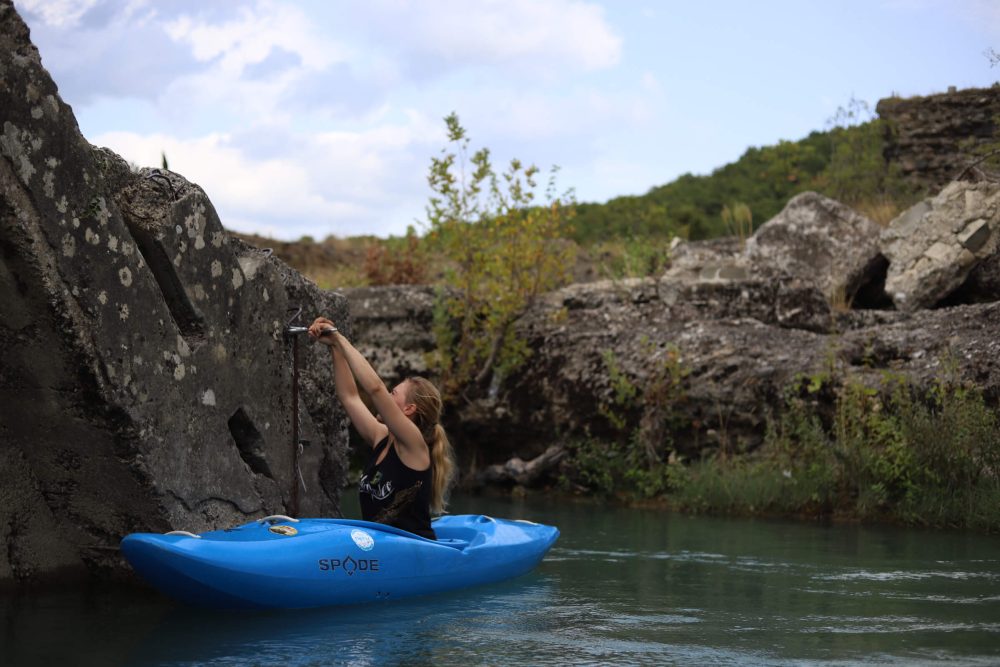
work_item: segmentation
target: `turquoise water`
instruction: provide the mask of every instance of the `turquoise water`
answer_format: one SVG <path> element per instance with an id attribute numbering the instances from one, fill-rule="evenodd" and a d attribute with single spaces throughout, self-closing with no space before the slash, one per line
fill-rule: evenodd
<path id="1" fill-rule="evenodd" d="M 456 500 L 452 510 L 555 523 L 563 535 L 537 571 L 514 581 L 415 600 L 311 611 L 252 613 L 210 612 L 178 607 L 147 591 L 120 587 L 0 597 L 1 665 L 585 665 L 589 664 L 694 665 L 1000 664 L 1000 537 L 879 527 L 827 526 L 791 522 L 717 519 L 565 502 L 464 497 Z"/>

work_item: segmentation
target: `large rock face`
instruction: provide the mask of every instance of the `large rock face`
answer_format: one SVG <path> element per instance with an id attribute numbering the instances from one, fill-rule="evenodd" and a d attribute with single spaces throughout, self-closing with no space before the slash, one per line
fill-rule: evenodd
<path id="1" fill-rule="evenodd" d="M 371 363 L 381 378 L 392 385 L 412 375 L 429 375 L 428 356 L 435 348 L 433 326 L 434 288 L 427 286 L 415 286 L 402 289 L 378 286 L 347 289 L 342 291 L 347 296 L 354 329 L 356 347 Z"/>
<path id="2" fill-rule="evenodd" d="M 1000 302 L 912 312 L 874 311 L 834 312 L 815 286 L 760 280 L 705 281 L 668 278 L 576 284 L 546 295 L 520 323 L 517 334 L 528 340 L 532 353 L 529 362 L 503 384 L 491 398 L 453 405 L 447 425 L 464 468 L 505 461 L 514 455 L 528 460 L 543 453 L 549 446 L 575 439 L 621 437 L 602 413 L 613 404 L 615 388 L 610 367 L 640 387 L 672 353 L 687 375 L 673 408 L 684 425 L 676 443 L 681 454 L 693 457 L 722 446 L 734 451 L 753 448 L 763 440 L 768 415 L 781 404 L 785 390 L 800 378 L 834 373 L 876 383 L 886 371 L 902 374 L 924 387 L 948 370 L 984 389 L 992 402 L 1000 399 Z M 378 328 L 349 289 L 360 337 L 371 347 L 383 346 L 379 332 L 389 330 L 384 319 Z M 385 341 L 385 358 L 418 360 L 423 346 L 397 337 Z M 426 297 L 425 288 L 404 287 L 380 288 L 381 296 L 400 305 L 421 303 Z M 632 425 L 642 422 L 644 406 L 638 401 L 623 415 Z M 408 312 L 399 327 L 431 317 L 430 310 Z M 397 365 L 399 377 L 411 371 Z"/>
<path id="3" fill-rule="evenodd" d="M 152 169 L 134 173 L 111 151 L 93 149 L 81 136 L 70 108 L 61 101 L 23 24 L 8 0 L 0 3 L 0 343 L 0 583 L 123 565 L 115 549 L 121 536 L 134 530 L 203 529 L 234 524 L 268 513 L 335 514 L 345 466 L 346 430 L 330 389 L 328 354 L 303 346 L 301 438 L 309 442 L 293 466 L 291 346 L 282 334 L 289 307 L 302 305 L 307 318 L 322 312 L 346 320 L 344 299 L 323 292 L 276 260 L 229 239 L 204 191 L 175 174 Z"/>
<path id="4" fill-rule="evenodd" d="M 781 287 L 780 294 L 805 286 L 814 287 L 818 310 L 805 311 L 807 319 L 824 310 L 823 302 L 838 306 L 879 307 L 887 304 L 882 287 L 887 261 L 878 249 L 881 227 L 842 204 L 814 192 L 805 192 L 791 199 L 779 214 L 759 227 L 743 244 L 732 238 L 681 244 L 675 248 L 665 277 L 686 284 L 731 284 L 768 282 Z M 818 328 L 826 328 L 825 320 Z"/>
<path id="5" fill-rule="evenodd" d="M 1000 251 L 1000 184 L 983 181 L 979 182 L 957 181 L 949 184 L 936 196 L 917 203 L 894 220 L 883 233 L 880 244 L 883 253 L 890 261 L 885 288 L 898 309 L 909 310 L 931 307 L 942 301 L 963 284 L 978 265 L 986 260 L 994 260 Z M 984 288 L 988 290 L 991 261 L 976 278 L 981 284 L 977 290 L 981 295 Z"/>
<path id="6" fill-rule="evenodd" d="M 799 324 L 784 317 L 781 308 L 763 308 L 758 301 L 769 296 L 749 283 L 735 284 L 700 302 L 691 298 L 699 286 L 686 285 L 687 299 L 673 299 L 677 286 L 650 279 L 628 287 L 605 285 L 576 286 L 550 294 L 525 320 L 519 332 L 529 340 L 534 356 L 504 390 L 505 414 L 510 424 L 533 424 L 535 429 L 518 435 L 518 454 L 525 458 L 541 453 L 559 432 L 569 437 L 614 435 L 613 425 L 599 418 L 603 408 L 613 404 L 615 389 L 607 354 L 613 359 L 618 371 L 640 387 L 674 349 L 679 366 L 688 373 L 673 409 L 686 425 L 677 442 L 680 453 L 696 457 L 706 448 L 726 446 L 732 451 L 753 448 L 763 440 L 767 416 L 780 406 L 785 390 L 798 378 L 831 373 L 875 382 L 885 370 L 905 375 L 924 387 L 953 363 L 959 375 L 982 386 L 995 402 L 1000 396 L 1000 303 L 907 313 L 884 311 L 826 312 L 826 330 L 815 327 L 824 312 L 817 301 L 802 298 L 796 303 L 814 314 Z M 645 407 L 637 404 L 631 423 L 641 423 Z"/>
<path id="7" fill-rule="evenodd" d="M 972 148 L 994 140 L 998 129 L 996 119 L 1000 114 L 1000 83 L 989 88 L 960 90 L 934 95 L 904 99 L 889 98 L 879 101 L 876 108 L 880 117 L 888 122 L 886 159 L 900 165 L 903 175 L 918 185 L 937 191 L 959 176 L 972 160 Z"/>
<path id="8" fill-rule="evenodd" d="M 842 204 L 817 193 L 805 192 L 791 199 L 780 213 L 760 227 L 747 242 L 747 256 L 757 264 L 767 266 L 810 281 L 832 300 L 851 301 L 860 288 L 872 281 L 884 266 L 884 259 L 879 256 L 878 240 L 881 228 L 875 223 Z"/>

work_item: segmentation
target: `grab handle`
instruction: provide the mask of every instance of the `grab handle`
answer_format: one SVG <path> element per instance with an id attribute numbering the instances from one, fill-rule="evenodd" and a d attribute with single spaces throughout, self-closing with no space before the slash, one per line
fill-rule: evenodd
<path id="1" fill-rule="evenodd" d="M 176 530 L 165 533 L 165 535 L 177 535 L 195 538 L 198 539 L 203 539 L 200 535 L 195 534 L 188 531 L 180 530 Z"/>
<path id="2" fill-rule="evenodd" d="M 288 522 L 295 523 L 299 522 L 299 520 L 285 515 L 275 514 L 277 515 L 271 515 L 258 520 L 257 523 L 262 524 L 266 522 L 275 523 L 279 521 L 284 521 Z"/>

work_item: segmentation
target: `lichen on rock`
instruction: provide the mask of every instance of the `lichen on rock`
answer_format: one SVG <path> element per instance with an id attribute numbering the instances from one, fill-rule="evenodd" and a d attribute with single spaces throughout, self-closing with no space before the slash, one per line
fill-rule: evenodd
<path id="1" fill-rule="evenodd" d="M 257 249 L 231 241 L 205 192 L 176 173 L 148 168 L 133 174 L 127 163 L 108 149 L 94 148 L 81 136 L 71 111 L 60 99 L 10 0 L 0 0 L 0 105 L 3 131 L 0 141 L 0 431 L 0 582 L 44 578 L 67 572 L 116 572 L 125 565 L 113 549 L 124 534 L 139 530 L 224 528 L 270 512 L 336 516 L 346 464 L 346 422 L 332 392 L 327 354 L 302 342 L 303 386 L 299 438 L 310 443 L 299 455 L 292 441 L 292 341 L 281 334 L 290 307 L 301 308 L 305 318 L 324 312 L 349 326 L 344 298 L 320 289 L 273 257 L 264 257 Z M 244 276 L 242 264 L 255 266 L 252 276 Z M 297 455 L 302 478 L 292 462 Z"/>

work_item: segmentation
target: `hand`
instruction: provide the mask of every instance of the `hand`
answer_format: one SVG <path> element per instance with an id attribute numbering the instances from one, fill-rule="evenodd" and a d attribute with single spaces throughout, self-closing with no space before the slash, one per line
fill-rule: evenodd
<path id="1" fill-rule="evenodd" d="M 325 345 L 330 346 L 335 345 L 335 339 L 333 333 L 328 330 L 332 330 L 336 331 L 337 328 L 333 321 L 323 317 L 317 317 L 309 327 L 308 332 L 309 338 L 314 341 L 317 341 Z"/>

